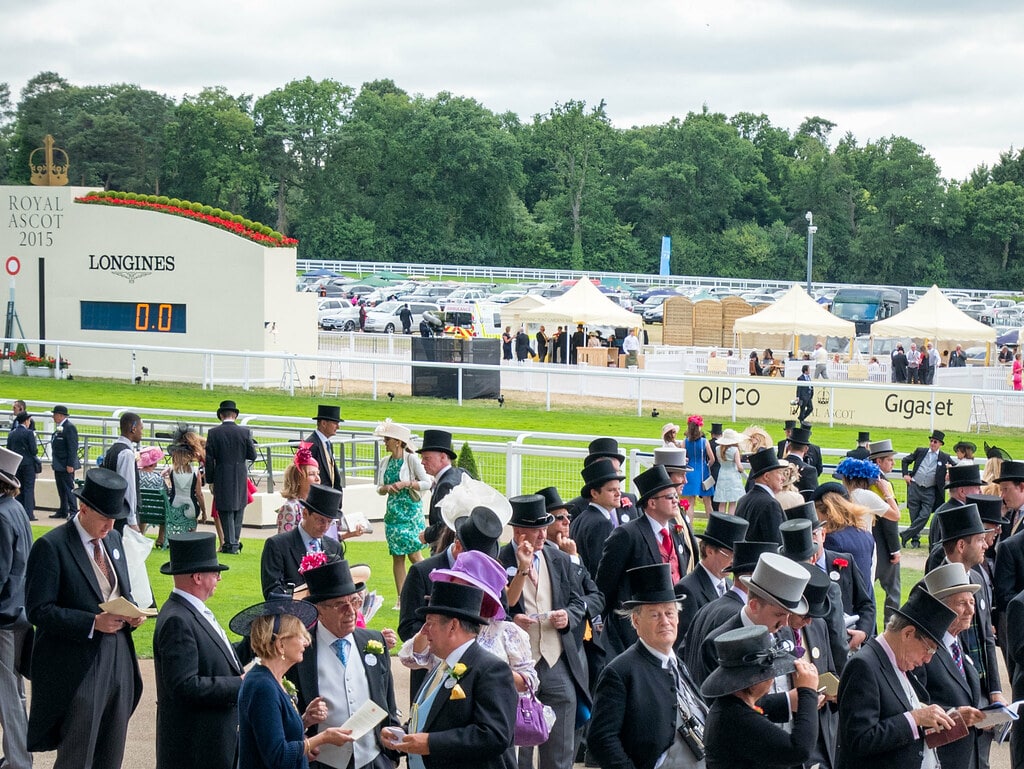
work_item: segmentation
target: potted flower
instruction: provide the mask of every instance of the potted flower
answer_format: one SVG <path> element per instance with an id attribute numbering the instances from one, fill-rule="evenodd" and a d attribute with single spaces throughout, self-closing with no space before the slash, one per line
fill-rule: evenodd
<path id="1" fill-rule="evenodd" d="M 28 355 L 28 350 L 24 343 L 18 343 L 14 351 L 10 352 L 9 356 L 12 374 L 18 376 L 22 376 L 26 374 L 26 362 Z"/>
<path id="2" fill-rule="evenodd" d="M 45 358 L 33 355 L 28 355 L 25 360 L 25 364 L 27 368 L 27 372 L 30 377 L 43 378 L 52 378 L 55 365 L 55 360 L 52 358 Z"/>

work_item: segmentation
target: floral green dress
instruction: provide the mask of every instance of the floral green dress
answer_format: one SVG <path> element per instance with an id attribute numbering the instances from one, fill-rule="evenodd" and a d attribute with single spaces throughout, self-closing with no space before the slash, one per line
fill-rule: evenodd
<path id="1" fill-rule="evenodd" d="M 425 547 L 419 539 L 419 534 L 425 527 L 421 500 L 413 500 L 409 489 L 403 489 L 398 492 L 387 494 L 386 512 L 384 517 L 385 534 L 390 554 L 394 556 L 411 554 Z M 404 458 L 391 457 L 383 475 L 383 481 L 385 485 L 394 483 L 399 481 Z"/>

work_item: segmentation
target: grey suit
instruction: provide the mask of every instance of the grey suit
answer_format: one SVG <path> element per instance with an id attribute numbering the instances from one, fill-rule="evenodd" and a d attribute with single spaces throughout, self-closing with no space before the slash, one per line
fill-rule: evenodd
<path id="1" fill-rule="evenodd" d="M 3 730 L 3 752 L 9 764 L 14 767 L 29 766 L 32 761 L 27 749 L 27 721 L 24 679 L 19 673 L 25 641 L 31 629 L 25 613 L 25 579 L 27 562 L 32 542 L 32 533 L 29 522 L 20 504 L 11 497 L 0 498 L 0 726 Z"/>

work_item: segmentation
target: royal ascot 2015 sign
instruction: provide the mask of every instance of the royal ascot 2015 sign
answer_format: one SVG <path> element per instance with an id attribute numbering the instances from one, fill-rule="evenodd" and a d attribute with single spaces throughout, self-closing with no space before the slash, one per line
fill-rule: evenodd
<path id="1" fill-rule="evenodd" d="M 823 380 L 817 380 L 814 385 L 814 410 L 809 418 L 810 422 L 927 430 L 933 427 L 949 430 L 966 430 L 970 419 L 971 397 L 965 393 L 948 393 L 925 388 L 897 391 L 882 387 L 834 388 L 823 386 Z M 692 412 L 731 418 L 735 407 L 736 420 L 755 422 L 795 417 L 798 408 L 793 404 L 796 383 L 788 380 L 774 380 L 769 383 L 755 378 L 739 380 L 730 383 L 706 381 L 696 378 L 687 380 L 684 385 L 684 404 Z"/>

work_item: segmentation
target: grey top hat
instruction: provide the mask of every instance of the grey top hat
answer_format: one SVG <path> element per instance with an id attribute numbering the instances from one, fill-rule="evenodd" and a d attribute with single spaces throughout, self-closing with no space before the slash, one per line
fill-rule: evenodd
<path id="1" fill-rule="evenodd" d="M 896 453 L 892 446 L 892 442 L 889 438 L 884 440 L 871 441 L 869 448 L 869 459 L 875 459 L 888 456 L 894 456 Z"/>
<path id="2" fill-rule="evenodd" d="M 488 623 L 481 615 L 482 606 L 484 597 L 484 591 L 478 587 L 450 582 L 433 582 L 429 604 L 416 610 L 416 617 L 422 620 L 429 614 L 439 614 L 466 620 L 483 625 Z"/>
<path id="3" fill-rule="evenodd" d="M 781 468 L 788 467 L 788 464 L 780 461 L 775 450 L 769 447 L 767 447 L 749 455 L 750 472 L 749 479 L 755 479 L 767 472 Z"/>
<path id="4" fill-rule="evenodd" d="M 709 514 L 707 526 L 704 532 L 695 536 L 709 544 L 729 550 L 733 550 L 736 543 L 744 538 L 749 525 L 748 521 L 733 515 L 729 515 L 716 512 Z"/>
<path id="5" fill-rule="evenodd" d="M 923 583 L 928 592 L 937 599 L 942 600 L 949 596 L 957 593 L 966 592 L 973 594 L 980 590 L 981 585 L 972 583 L 962 563 L 956 562 L 950 562 L 934 568 L 924 576 Z"/>
<path id="6" fill-rule="evenodd" d="M 663 466 L 655 465 L 632 479 L 639 493 L 638 505 L 642 507 L 649 499 L 660 491 L 670 488 L 676 488 L 677 484 L 669 477 L 667 469 Z"/>
<path id="7" fill-rule="evenodd" d="M 945 485 L 946 489 L 968 486 L 981 486 L 982 482 L 980 468 L 977 464 L 971 463 L 967 464 L 962 464 L 952 465 L 947 468 L 947 481 Z"/>
<path id="8" fill-rule="evenodd" d="M 668 471 L 687 472 L 692 471 L 693 468 L 688 465 L 685 450 L 681 448 L 661 447 L 657 447 L 654 451 L 654 466 L 664 466 Z"/>
<path id="9" fill-rule="evenodd" d="M 343 559 L 335 559 L 326 562 L 321 566 L 305 571 L 302 575 L 309 589 L 309 593 L 304 600 L 315 604 L 330 599 L 352 595 L 362 590 L 365 584 L 354 582 L 348 561 Z"/>
<path id="10" fill-rule="evenodd" d="M 957 614 L 929 592 L 920 582 L 912 590 L 906 602 L 894 611 L 906 619 L 920 631 L 927 635 L 938 645 L 944 645 L 944 636 Z"/>
<path id="11" fill-rule="evenodd" d="M 626 573 L 630 590 L 630 600 L 623 601 L 623 608 L 628 610 L 640 605 L 651 604 L 674 603 L 679 600 L 675 594 L 671 578 L 671 572 L 669 564 L 659 563 L 628 569 Z"/>
<path id="12" fill-rule="evenodd" d="M 812 528 L 810 522 L 802 518 L 794 520 L 788 520 L 780 525 L 779 529 L 783 542 L 782 555 L 798 563 L 806 561 L 814 554 L 815 548 L 812 537 Z"/>
<path id="13" fill-rule="evenodd" d="M 126 518 L 129 513 L 128 504 L 125 498 L 127 484 L 124 478 L 114 471 L 106 468 L 94 468 L 86 473 L 84 486 L 79 490 L 73 491 L 74 495 L 92 509 L 104 516 L 115 520 Z"/>
<path id="14" fill-rule="evenodd" d="M 977 506 L 982 522 L 987 523 L 1001 525 L 1007 524 L 1008 520 L 1004 518 L 1002 513 L 1003 503 L 1001 497 L 993 495 L 981 494 L 968 494 L 966 497 L 966 502 Z"/>
<path id="15" fill-rule="evenodd" d="M 535 494 L 517 496 L 509 499 L 513 511 L 509 524 L 514 527 L 527 528 L 540 528 L 549 526 L 554 520 L 554 516 L 547 511 L 544 497 Z"/>
<path id="16" fill-rule="evenodd" d="M 765 553 L 779 554 L 780 546 L 777 542 L 766 542 L 739 540 L 733 546 L 733 557 L 730 570 L 734 575 L 749 574 L 754 571 L 761 555 Z"/>
<path id="17" fill-rule="evenodd" d="M 760 557 L 751 576 L 739 576 L 740 580 L 752 594 L 797 614 L 806 614 L 808 606 L 802 594 L 809 578 L 807 572 L 798 564 L 781 554 L 764 553 Z"/>
<path id="18" fill-rule="evenodd" d="M 5 448 L 0 447 L 0 478 L 15 488 L 20 488 L 21 484 L 16 475 L 19 466 L 22 458 L 20 454 Z"/>
<path id="19" fill-rule="evenodd" d="M 212 532 L 189 532 L 168 535 L 170 561 L 160 566 L 160 573 L 167 575 L 179 575 L 197 573 L 216 572 L 228 570 L 230 566 L 219 564 L 217 557 L 216 535 Z"/>
<path id="20" fill-rule="evenodd" d="M 343 492 L 321 484 L 311 484 L 306 499 L 300 502 L 306 509 L 326 517 L 334 519 L 340 516 L 343 497 Z"/>
<path id="21" fill-rule="evenodd" d="M 943 543 L 949 541 L 987 533 L 976 504 L 971 503 L 965 505 L 948 508 L 937 513 L 941 529 Z"/>
<path id="22" fill-rule="evenodd" d="M 756 625 L 749 627 L 743 627 L 723 633 L 714 639 L 715 650 L 719 665 L 708 677 L 701 686 L 701 693 L 707 699 L 728 695 L 765 681 L 790 673 L 795 669 L 794 657 L 774 640 L 765 626 Z"/>

